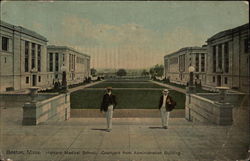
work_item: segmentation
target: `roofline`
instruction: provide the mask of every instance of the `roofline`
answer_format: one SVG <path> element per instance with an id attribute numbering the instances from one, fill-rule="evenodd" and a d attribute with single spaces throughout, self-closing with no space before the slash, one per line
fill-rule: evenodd
<path id="1" fill-rule="evenodd" d="M 165 55 L 164 58 L 168 56 L 170 56 L 178 53 L 186 50 L 202 50 L 200 49 L 206 50 L 206 47 L 208 47 L 204 45 L 201 47 L 196 46 L 192 47 L 185 47 L 178 50 L 169 54 Z"/>
<path id="2" fill-rule="evenodd" d="M 10 29 L 14 31 L 16 31 L 30 36 L 44 41 L 47 42 L 48 42 L 47 38 L 41 35 L 34 31 L 28 29 L 21 26 L 16 26 L 8 23 L 1 20 L 0 21 L 0 26 Z"/>
<path id="3" fill-rule="evenodd" d="M 48 51 L 50 49 L 59 49 L 66 50 L 70 50 L 77 53 L 90 58 L 90 56 L 84 53 L 82 53 L 78 51 L 71 47 L 65 46 L 60 46 L 52 45 L 48 45 L 47 47 Z"/>
<path id="4" fill-rule="evenodd" d="M 249 23 L 246 23 L 246 24 L 230 29 L 225 30 L 217 33 L 211 37 L 207 39 L 206 43 L 207 42 L 208 42 L 212 41 L 216 39 L 219 39 L 225 36 L 230 35 L 245 29 L 249 29 Z"/>

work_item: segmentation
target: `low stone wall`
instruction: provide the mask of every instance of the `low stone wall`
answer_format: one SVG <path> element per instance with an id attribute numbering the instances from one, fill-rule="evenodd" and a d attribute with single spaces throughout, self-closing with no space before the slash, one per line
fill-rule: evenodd
<path id="1" fill-rule="evenodd" d="M 146 117 L 144 118 L 151 117 L 155 118 L 160 117 L 160 113 L 158 109 L 115 109 L 113 115 L 114 118 L 141 118 Z M 71 109 L 71 117 L 81 118 L 82 117 L 94 118 L 95 117 L 104 117 L 104 114 L 99 111 L 101 110 L 97 109 Z M 185 114 L 185 113 L 184 109 L 175 109 L 170 113 L 170 117 L 173 118 L 184 118 Z"/>
<path id="2" fill-rule="evenodd" d="M 23 107 L 23 125 L 36 125 L 45 122 L 55 120 L 60 120 L 58 121 L 66 120 L 70 118 L 70 94 L 68 93 L 64 94 L 61 94 L 45 100 L 36 102 L 34 103 L 25 103 Z"/>
<path id="3" fill-rule="evenodd" d="M 220 103 L 195 94 L 186 94 L 185 116 L 186 119 L 195 122 L 210 123 L 220 125 L 231 125 L 233 121 L 233 116 L 232 112 L 233 108 L 233 105 L 229 103 Z"/>
<path id="4" fill-rule="evenodd" d="M 23 106 L 26 102 L 30 102 L 31 100 L 31 98 L 29 94 L 0 94 L 0 107 L 6 108 L 17 107 L 23 107 Z M 38 94 L 36 98 L 37 102 L 38 101 L 44 100 L 57 95 L 58 94 Z"/>
<path id="5" fill-rule="evenodd" d="M 225 102 L 227 102 L 235 106 L 239 105 L 242 101 L 244 96 L 246 95 L 242 93 L 243 94 L 237 93 L 227 93 L 225 97 Z M 216 102 L 219 102 L 220 97 L 218 96 L 221 94 L 217 93 L 197 93 L 196 95 L 206 98 L 210 100 L 212 100 Z"/>

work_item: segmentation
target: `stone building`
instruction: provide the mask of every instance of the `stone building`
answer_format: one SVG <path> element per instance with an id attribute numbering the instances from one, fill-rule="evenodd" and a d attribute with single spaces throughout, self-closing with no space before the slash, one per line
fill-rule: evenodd
<path id="1" fill-rule="evenodd" d="M 249 63 L 250 59 L 249 48 L 249 23 L 235 28 L 220 32 L 216 34 L 207 40 L 208 50 L 208 55 L 207 72 L 207 76 L 206 85 L 213 87 L 220 86 L 224 86 L 239 90 L 245 92 L 249 91 L 249 73 L 250 67 Z"/>
<path id="2" fill-rule="evenodd" d="M 59 46 L 49 45 L 47 48 L 47 58 L 48 64 L 47 69 L 49 73 L 51 79 L 53 83 L 60 82 L 61 84 L 62 79 L 63 65 L 64 67 L 66 72 L 67 80 L 68 85 L 72 84 L 76 84 L 84 81 L 86 77 L 90 77 L 90 56 L 83 53 L 77 51 L 72 48 L 65 46 Z"/>
<path id="3" fill-rule="evenodd" d="M 189 80 L 189 74 L 188 70 L 189 66 L 193 66 L 195 68 L 194 77 L 194 81 L 202 85 L 206 83 L 206 66 L 207 48 L 205 45 L 201 47 L 189 47 L 183 48 L 173 53 L 167 54 L 164 58 L 164 71 L 165 77 L 170 79 L 170 82 L 178 84 L 186 85 Z"/>
<path id="4" fill-rule="evenodd" d="M 47 48 L 47 39 L 39 34 L 35 32 L 19 26 L 12 25 L 2 21 L 0 21 L 0 91 L 18 90 L 27 88 L 33 86 L 43 87 L 47 87 L 51 85 L 47 80 Z"/>

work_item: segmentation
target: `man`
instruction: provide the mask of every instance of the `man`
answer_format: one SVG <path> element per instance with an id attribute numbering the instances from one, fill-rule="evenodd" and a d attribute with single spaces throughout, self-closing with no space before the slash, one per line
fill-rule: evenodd
<path id="1" fill-rule="evenodd" d="M 103 112 L 103 111 L 105 112 L 105 116 L 107 120 L 107 130 L 109 133 L 112 129 L 112 121 L 113 111 L 115 108 L 117 104 L 115 95 L 112 94 L 112 87 L 107 87 L 106 89 L 106 93 L 103 97 L 103 99 L 101 105 L 100 111 Z"/>
<path id="2" fill-rule="evenodd" d="M 176 104 L 176 102 L 168 95 L 169 93 L 168 89 L 164 89 L 162 93 L 164 94 L 160 97 L 159 108 L 159 109 L 161 113 L 162 127 L 166 129 L 168 129 L 168 122 L 170 115 L 170 111 L 171 111 L 175 108 Z"/>

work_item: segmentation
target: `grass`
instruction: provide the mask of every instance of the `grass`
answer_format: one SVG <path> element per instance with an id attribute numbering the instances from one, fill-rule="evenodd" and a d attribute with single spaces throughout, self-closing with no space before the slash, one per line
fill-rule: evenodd
<path id="1" fill-rule="evenodd" d="M 88 88 L 107 88 L 105 87 L 111 86 L 113 88 L 165 88 L 159 85 L 148 82 L 104 82 L 90 87 Z"/>
<path id="2" fill-rule="evenodd" d="M 120 90 L 116 89 L 112 91 L 114 92 L 112 93 L 116 95 L 118 104 L 117 107 L 119 109 L 154 109 L 158 108 L 159 99 L 161 95 L 161 91 L 159 90 L 127 90 Z M 76 109 L 99 109 L 102 99 L 102 97 L 105 91 L 103 90 L 80 90 L 75 92 L 71 93 L 71 108 Z M 185 94 L 175 91 L 170 91 L 170 94 L 175 101 L 177 102 L 177 107 L 175 108 L 184 109 L 185 101 Z"/>

